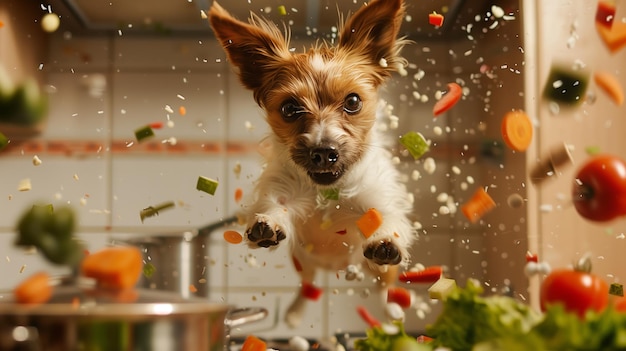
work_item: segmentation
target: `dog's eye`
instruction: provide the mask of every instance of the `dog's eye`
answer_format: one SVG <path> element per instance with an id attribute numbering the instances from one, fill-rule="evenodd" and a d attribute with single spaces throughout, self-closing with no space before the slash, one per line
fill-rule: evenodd
<path id="1" fill-rule="evenodd" d="M 345 112 L 351 115 L 358 113 L 361 110 L 362 106 L 362 101 L 358 95 L 354 93 L 350 94 L 345 98 L 343 108 Z"/>
<path id="2" fill-rule="evenodd" d="M 293 121 L 299 118 L 302 113 L 304 113 L 304 108 L 298 104 L 295 100 L 288 100 L 281 105 L 280 111 L 283 117 L 287 121 Z"/>

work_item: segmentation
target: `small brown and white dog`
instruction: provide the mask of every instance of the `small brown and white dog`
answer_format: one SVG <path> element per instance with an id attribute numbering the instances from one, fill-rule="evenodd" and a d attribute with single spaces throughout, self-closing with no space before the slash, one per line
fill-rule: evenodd
<path id="1" fill-rule="evenodd" d="M 319 44 L 302 53 L 293 52 L 289 45 L 289 34 L 283 35 L 276 25 L 252 14 L 248 23 L 238 21 L 214 1 L 209 13 L 210 23 L 230 62 L 237 67 L 241 83 L 253 92 L 254 99 L 265 112 L 272 133 L 266 138 L 270 146 L 264 171 L 256 183 L 254 199 L 242 207 L 244 219 L 247 225 L 246 236 L 249 247 L 274 248 L 286 238 L 290 246 L 294 263 L 303 284 L 312 284 L 317 269 L 341 271 L 352 265 L 366 266 L 385 287 L 397 280 L 398 266 L 407 265 L 409 258 L 408 250 L 417 236 L 407 216 L 412 210 L 412 203 L 399 174 L 393 163 L 388 141 L 375 125 L 380 111 L 378 90 L 394 71 L 406 64 L 399 52 L 407 41 L 397 38 L 404 14 L 403 0 L 373 0 L 352 15 L 340 28 L 337 46 Z M 375 208 L 383 217 L 382 223 L 373 235 L 365 239 L 356 225 L 357 220 L 370 208 Z M 285 320 L 294 327 L 300 323 L 307 297 L 300 293 L 288 309 Z"/>

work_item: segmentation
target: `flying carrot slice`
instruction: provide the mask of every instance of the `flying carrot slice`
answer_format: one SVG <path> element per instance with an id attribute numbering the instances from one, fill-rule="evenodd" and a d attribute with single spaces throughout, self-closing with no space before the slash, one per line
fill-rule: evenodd
<path id="1" fill-rule="evenodd" d="M 614 76 L 607 72 L 599 71 L 594 73 L 594 81 L 604 92 L 608 94 L 613 101 L 619 106 L 623 105 L 624 99 L 624 93 L 622 87 L 620 83 Z"/>
<path id="2" fill-rule="evenodd" d="M 596 13 L 595 20 L 597 24 L 610 28 L 614 21 L 616 10 L 615 2 L 613 1 L 600 0 L 598 3 Z"/>
<path id="3" fill-rule="evenodd" d="M 96 279 L 99 286 L 106 288 L 121 289 L 133 287 L 139 278 L 142 271 L 142 257 L 140 251 L 134 247 L 123 247 L 110 247 L 103 249 L 84 258 L 81 265 L 81 271 L 84 276 Z"/>
<path id="4" fill-rule="evenodd" d="M 379 211 L 374 208 L 369 208 L 356 222 L 357 226 L 365 238 L 368 238 L 375 233 L 382 223 L 383 220 L 382 215 Z"/>
<path id="5" fill-rule="evenodd" d="M 241 188 L 237 188 L 235 189 L 234 198 L 235 202 L 238 203 L 242 200 L 243 196 L 243 189 Z"/>
<path id="6" fill-rule="evenodd" d="M 470 200 L 464 204 L 461 208 L 462 213 L 466 216 L 471 223 L 475 223 L 484 215 L 495 207 L 495 202 L 482 187 L 477 189 Z"/>
<path id="7" fill-rule="evenodd" d="M 246 337 L 242 346 L 242 351 L 265 351 L 267 350 L 267 346 L 266 342 L 265 342 L 256 336 L 250 335 Z"/>
<path id="8" fill-rule="evenodd" d="M 406 271 L 400 274 L 399 279 L 401 282 L 408 283 L 433 283 L 439 280 L 443 273 L 443 268 L 440 266 L 429 266 L 422 270 L 418 271 Z"/>
<path id="9" fill-rule="evenodd" d="M 381 326 L 381 322 L 377 319 L 369 312 L 365 306 L 357 306 L 357 312 L 364 322 L 368 324 L 368 326 L 372 328 Z"/>
<path id="10" fill-rule="evenodd" d="M 626 45 L 626 23 L 619 21 L 615 21 L 610 28 L 604 25 L 600 24 L 596 24 L 596 28 L 601 38 L 611 53 L 615 53 L 616 52 Z"/>
<path id="11" fill-rule="evenodd" d="M 528 116 L 521 110 L 509 111 L 503 118 L 501 126 L 501 133 L 506 144 L 512 149 L 516 151 L 525 151 L 532 141 L 533 129 L 532 124 Z"/>
<path id="12" fill-rule="evenodd" d="M 460 99 L 462 96 L 462 88 L 456 83 L 452 82 L 447 84 L 448 91 L 440 100 L 436 102 L 433 108 L 433 112 L 434 116 L 437 116 L 453 107 Z"/>
<path id="13" fill-rule="evenodd" d="M 306 298 L 310 300 L 317 301 L 321 296 L 323 292 L 323 290 L 317 287 L 311 283 L 303 282 L 302 284 L 301 291 L 301 295 Z"/>
<path id="14" fill-rule="evenodd" d="M 408 309 L 411 305 L 411 295 L 410 291 L 404 288 L 400 287 L 390 287 L 387 291 L 387 303 L 396 303 L 403 308 Z"/>
<path id="15" fill-rule="evenodd" d="M 239 233 L 237 231 L 231 230 L 226 230 L 223 235 L 226 242 L 233 244 L 238 244 L 242 242 L 243 240 L 243 236 Z"/>
<path id="16" fill-rule="evenodd" d="M 23 304 L 39 304 L 47 302 L 51 298 L 53 289 L 50 283 L 50 278 L 48 274 L 44 272 L 39 272 L 32 275 L 17 286 L 13 291 L 16 302 Z"/>

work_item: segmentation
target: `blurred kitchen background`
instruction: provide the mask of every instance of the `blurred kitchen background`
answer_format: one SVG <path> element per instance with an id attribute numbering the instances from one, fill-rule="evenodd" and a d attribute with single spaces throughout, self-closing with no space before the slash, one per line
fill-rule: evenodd
<path id="1" fill-rule="evenodd" d="M 21 120 L 2 114 L 0 131 L 10 138 L 9 146 L 0 151 L 0 288 L 10 288 L 37 270 L 65 273 L 64 269 L 50 266 L 37 255 L 14 247 L 15 226 L 21 214 L 35 202 L 72 205 L 79 217 L 77 233 L 92 252 L 113 241 L 159 234 L 183 235 L 233 215 L 237 209 L 235 189 L 249 192 L 262 167 L 255 145 L 268 133 L 261 110 L 254 104 L 251 93 L 242 88 L 201 13 L 211 5 L 209 0 L 112 1 L 88 0 L 56 0 L 46 1 L 0 0 L 0 95 L 23 86 L 23 100 L 34 106 Z M 591 81 L 584 102 L 573 108 L 556 109 L 540 97 L 552 63 L 581 64 L 591 71 L 601 67 L 626 84 L 626 55 L 623 50 L 609 51 L 595 28 L 596 1 L 579 0 L 531 1 L 407 0 L 407 15 L 401 33 L 415 42 L 402 52 L 410 63 L 405 75 L 396 74 L 382 94 L 399 120 L 399 128 L 388 131 L 394 136 L 417 130 L 432 142 L 431 150 L 417 162 L 405 154 L 399 144 L 395 153 L 415 202 L 414 220 L 421 238 L 413 249 L 413 264 L 442 265 L 462 286 L 469 277 L 483 281 L 487 292 L 508 293 L 537 306 L 537 279 L 523 274 L 528 251 L 555 267 L 566 266 L 584 254 L 592 253 L 595 270 L 610 282 L 623 281 L 626 219 L 599 226 L 581 219 L 571 205 L 570 190 L 575 169 L 587 156 L 585 148 L 591 146 L 626 158 L 624 106 L 617 106 Z M 202 244 L 205 279 L 188 282 L 210 299 L 239 306 L 266 306 L 271 312 L 267 320 L 238 331 L 266 336 L 292 336 L 329 337 L 339 331 L 363 331 L 366 327 L 355 312 L 356 305 L 366 305 L 377 317 L 385 318 L 371 279 L 347 282 L 342 271 L 318 275 L 316 284 L 325 290 L 321 300 L 309 305 L 303 325 L 291 331 L 279 319 L 299 287 L 285 244 L 273 252 L 226 243 L 219 228 Z M 334 41 L 338 14 L 357 10 L 364 2 L 348 0 L 222 0 L 223 6 L 244 21 L 251 11 L 291 27 L 294 50 L 300 50 L 318 39 Z M 533 120 L 535 129 L 531 147 L 525 152 L 513 152 L 503 144 L 499 125 L 505 112 L 523 108 Z M 566 143 L 575 161 L 539 185 L 530 184 L 528 172 L 545 158 L 551 148 Z M 420 331 L 437 316 L 438 304 L 428 299 L 425 286 L 411 286 L 417 303 L 407 312 L 407 329 Z M 473 225 L 458 210 L 480 187 L 486 187 L 498 206 Z M 464 88 L 464 98 L 444 115 L 433 119 L 432 106 L 450 81 L 459 83 Z M 171 200 L 176 206 L 141 222 L 139 210 Z M 216 179 L 220 183 L 214 196 L 195 190 L 198 175 Z M 133 131 L 149 124 L 162 126 L 153 138 L 138 143 Z M 54 31 L 43 30 L 43 17 L 50 12 L 60 16 L 60 26 Z M 429 25 L 428 14 L 434 11 L 445 15 L 443 27 Z M 626 22 L 621 0 L 615 22 Z M 437 163 L 433 173 L 423 166 L 428 157 Z M 30 180 L 30 191 L 17 190 L 23 180 Z M 182 292 L 192 294 L 186 284 Z"/>

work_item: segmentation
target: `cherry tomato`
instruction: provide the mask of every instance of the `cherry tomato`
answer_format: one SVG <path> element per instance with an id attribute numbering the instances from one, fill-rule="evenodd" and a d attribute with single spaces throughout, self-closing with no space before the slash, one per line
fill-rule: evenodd
<path id="1" fill-rule="evenodd" d="M 593 310 L 599 312 L 607 307 L 609 299 L 608 289 L 609 287 L 607 283 L 599 277 L 591 273 L 568 269 L 555 270 L 546 277 L 541 286 L 540 297 L 541 308 L 545 311 L 546 307 L 553 304 L 562 304 L 566 311 L 575 313 L 582 318 L 585 314 L 587 310 Z"/>
<path id="2" fill-rule="evenodd" d="M 610 155 L 599 155 L 593 157 L 584 164 L 577 173 L 572 192 L 574 205 L 578 213 L 583 217 L 589 220 L 601 222 L 608 221 L 620 216 L 626 215 L 626 162 L 617 157 Z"/>

